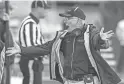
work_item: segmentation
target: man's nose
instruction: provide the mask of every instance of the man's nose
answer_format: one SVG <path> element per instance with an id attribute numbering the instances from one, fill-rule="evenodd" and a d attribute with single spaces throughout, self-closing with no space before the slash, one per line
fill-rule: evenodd
<path id="1" fill-rule="evenodd" d="M 65 23 L 67 23 L 67 19 L 65 17 L 64 22 Z"/>

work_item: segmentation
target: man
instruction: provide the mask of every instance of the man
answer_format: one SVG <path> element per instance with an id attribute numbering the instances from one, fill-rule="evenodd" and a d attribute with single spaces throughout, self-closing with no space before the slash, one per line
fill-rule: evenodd
<path id="1" fill-rule="evenodd" d="M 5 2 L 0 2 L 0 82 L 1 84 L 5 84 L 7 79 L 7 75 L 8 76 L 6 69 L 7 71 L 6 67 L 7 69 L 6 65 L 8 64 L 12 64 L 13 62 L 13 58 L 12 56 L 9 62 L 6 60 L 5 59 L 5 46 L 4 48 L 5 44 L 6 32 L 6 21 L 10 20 L 9 19 L 9 15 L 6 13 L 5 12 Z M 12 39 L 11 34 L 12 33 L 8 32 L 9 34 L 9 38 L 11 39 L 9 39 L 12 44 Z M 10 13 L 13 9 L 12 5 L 9 5 L 9 11 Z"/>
<path id="2" fill-rule="evenodd" d="M 3 54 L 1 53 L 3 49 L 5 44 L 4 45 L 5 41 L 5 19 L 2 17 L 6 17 L 4 9 L 5 9 L 5 6 L 1 6 L 0 9 L 0 54 L 1 52 L 0 59 L 1 60 L 0 65 L 3 67 L 0 67 L 0 72 L 1 76 L 0 79 L 0 84 L 2 79 L 2 83 L 5 81 L 3 81 L 5 77 L 3 76 L 3 72 L 5 60 L 5 55 L 1 55 Z M 3 3 L 0 4 L 1 5 L 3 5 Z"/>
<path id="3" fill-rule="evenodd" d="M 47 15 L 47 11 L 46 9 L 50 8 L 48 7 L 46 2 L 44 1 L 36 0 L 32 2 L 31 7 L 31 13 L 25 18 L 24 19 L 22 22 L 19 32 L 19 40 L 20 46 L 27 47 L 31 46 L 42 45 L 42 37 L 43 37 L 41 33 L 42 33 L 40 29 L 39 23 L 39 19 L 43 19 Z M 41 57 L 37 58 L 24 56 L 21 56 L 20 63 L 19 62 L 20 68 L 24 78 L 23 79 L 23 84 L 32 84 L 33 81 L 33 84 L 42 84 L 42 70 L 43 68 L 42 59 Z"/>
<path id="4" fill-rule="evenodd" d="M 2 46 L 5 41 L 5 22 L 9 20 L 9 15 L 5 13 L 5 3 L 1 2 L 0 3 L 0 46 L 1 44 L 0 48 L 0 52 L 3 47 Z M 9 7 L 10 12 L 13 8 L 10 4 Z"/>
<path id="5" fill-rule="evenodd" d="M 20 53 L 24 55 L 32 55 L 38 56 L 48 54 L 50 53 L 50 77 L 51 79 L 59 81 L 65 84 L 116 84 L 120 82 L 120 78 L 117 75 L 104 60 L 100 55 L 100 49 L 103 48 L 108 48 L 109 46 L 108 40 L 114 33 L 111 31 L 110 31 L 103 33 L 104 29 L 103 27 L 101 30 L 100 30 L 95 27 L 92 25 L 85 24 L 85 19 L 86 17 L 83 11 L 78 7 L 74 7 L 64 13 L 61 13 L 59 14 L 60 16 L 65 18 L 64 22 L 66 23 L 67 29 L 62 31 L 57 32 L 55 39 L 42 45 L 35 46 L 26 48 L 22 47 L 21 46 L 21 50 L 19 47 L 13 48 L 8 48 L 8 51 L 5 53 L 7 53 L 9 57 L 11 54 Z"/>

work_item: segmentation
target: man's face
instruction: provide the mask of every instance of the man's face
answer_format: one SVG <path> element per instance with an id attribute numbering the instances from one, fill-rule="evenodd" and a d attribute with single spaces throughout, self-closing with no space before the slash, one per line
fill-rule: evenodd
<path id="1" fill-rule="evenodd" d="M 0 9 L 0 18 L 3 18 L 5 11 L 5 9 Z"/>
<path id="2" fill-rule="evenodd" d="M 65 18 L 65 21 L 66 25 L 71 26 L 76 25 L 76 24 L 78 20 L 78 18 L 76 17 L 69 17 Z"/>
<path id="3" fill-rule="evenodd" d="M 67 26 L 72 27 L 74 28 L 70 28 L 70 30 L 74 30 L 75 29 L 74 26 L 76 26 L 78 22 L 78 18 L 76 17 L 65 17 L 64 21 Z"/>
<path id="4" fill-rule="evenodd" d="M 12 9 L 9 9 L 9 15 L 6 13 L 5 8 L 4 9 L 0 9 L 0 18 L 4 20 L 5 21 L 9 20 L 9 17 L 12 13 Z"/>
<path id="5" fill-rule="evenodd" d="M 39 7 L 37 9 L 39 16 L 39 18 L 45 18 L 47 15 L 47 10 L 43 8 Z"/>

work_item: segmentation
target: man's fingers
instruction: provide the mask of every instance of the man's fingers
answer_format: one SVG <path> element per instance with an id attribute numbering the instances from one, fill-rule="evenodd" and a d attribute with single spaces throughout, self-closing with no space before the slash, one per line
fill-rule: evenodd
<path id="1" fill-rule="evenodd" d="M 100 33 L 103 33 L 104 29 L 104 27 L 102 28 L 101 29 Z"/>
<path id="2" fill-rule="evenodd" d="M 12 56 L 14 54 L 10 52 L 12 52 L 13 51 L 6 51 L 7 56 Z"/>
<path id="3" fill-rule="evenodd" d="M 108 34 L 108 37 L 106 38 L 111 38 L 112 37 L 114 33 L 112 34 Z"/>
<path id="4" fill-rule="evenodd" d="M 112 33 L 108 33 L 107 35 L 114 35 L 113 31 Z"/>
<path id="5" fill-rule="evenodd" d="M 8 47 L 10 48 L 7 48 L 7 50 L 11 50 L 15 48 L 12 47 Z"/>
<path id="6" fill-rule="evenodd" d="M 7 56 L 12 56 L 14 54 L 7 54 Z"/>
<path id="7" fill-rule="evenodd" d="M 7 50 L 6 53 L 12 53 L 12 50 Z"/>
<path id="8" fill-rule="evenodd" d="M 109 30 L 111 31 L 106 32 L 107 34 L 112 33 L 114 33 L 113 30 Z"/>
<path id="9" fill-rule="evenodd" d="M 111 33 L 111 35 L 114 35 L 114 33 Z"/>

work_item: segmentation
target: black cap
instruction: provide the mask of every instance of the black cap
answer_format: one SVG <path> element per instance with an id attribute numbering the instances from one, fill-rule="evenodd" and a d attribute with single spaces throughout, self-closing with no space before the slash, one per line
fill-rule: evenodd
<path id="1" fill-rule="evenodd" d="M 48 6 L 47 2 L 46 2 L 43 0 L 36 0 L 34 1 L 33 1 L 31 6 L 32 8 L 43 7 L 45 9 L 49 9 L 51 7 L 49 6 Z"/>
<path id="2" fill-rule="evenodd" d="M 83 11 L 81 11 L 83 10 L 78 7 L 74 7 L 72 8 L 69 10 L 68 10 L 64 13 L 60 13 L 59 16 L 64 17 L 77 17 L 83 20 L 85 20 L 86 17 Z"/>

